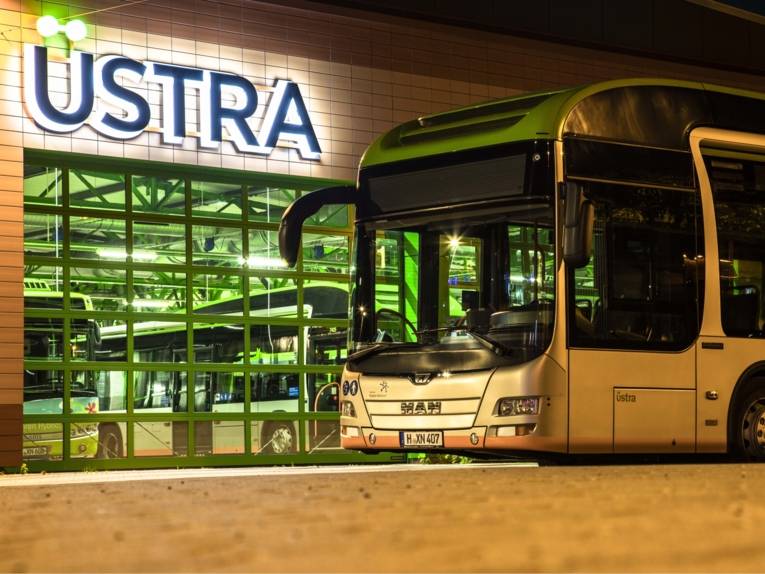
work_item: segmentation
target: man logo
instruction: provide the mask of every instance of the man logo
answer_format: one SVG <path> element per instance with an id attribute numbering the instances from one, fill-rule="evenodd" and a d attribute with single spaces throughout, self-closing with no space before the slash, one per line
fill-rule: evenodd
<path id="1" fill-rule="evenodd" d="M 402 415 L 413 415 L 417 416 L 426 415 L 437 415 L 441 414 L 441 401 L 404 401 L 400 406 Z"/>
<path id="2" fill-rule="evenodd" d="M 416 385 L 423 385 L 427 384 L 431 381 L 433 377 L 433 373 L 414 373 L 408 377 L 411 382 Z"/>

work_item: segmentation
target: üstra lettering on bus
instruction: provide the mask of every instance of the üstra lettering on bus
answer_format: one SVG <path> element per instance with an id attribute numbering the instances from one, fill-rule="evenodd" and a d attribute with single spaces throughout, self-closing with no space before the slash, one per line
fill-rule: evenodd
<path id="1" fill-rule="evenodd" d="M 71 50 L 69 61 L 69 103 L 61 109 L 52 104 L 49 93 L 47 47 L 24 44 L 24 94 L 28 113 L 42 130 L 59 133 L 74 132 L 86 123 L 103 135 L 113 139 L 128 140 L 140 135 L 151 123 L 150 105 L 139 93 L 121 84 L 117 79 L 122 78 L 129 84 L 152 83 L 160 86 L 162 106 L 160 125 L 162 141 L 167 144 L 181 144 L 186 136 L 185 91 L 190 88 L 197 90 L 199 101 L 199 147 L 216 150 L 223 140 L 224 127 L 239 152 L 269 155 L 280 140 L 294 142 L 302 159 L 319 160 L 321 150 L 298 85 L 290 80 L 276 80 L 257 136 L 247 121 L 255 114 L 259 101 L 258 92 L 252 83 L 240 76 L 228 73 L 148 61 L 142 62 L 118 55 L 106 55 L 96 59 L 90 53 Z M 110 105 L 110 110 L 98 105 L 98 100 Z M 114 108 L 123 111 L 115 115 Z"/>

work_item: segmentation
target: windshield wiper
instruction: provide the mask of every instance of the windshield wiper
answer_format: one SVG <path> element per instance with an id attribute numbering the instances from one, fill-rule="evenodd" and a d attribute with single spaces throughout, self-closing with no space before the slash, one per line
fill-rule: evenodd
<path id="1" fill-rule="evenodd" d="M 502 343 L 491 337 L 478 331 L 461 326 L 455 326 L 457 325 L 445 327 L 423 330 L 415 332 L 418 335 L 444 331 L 448 332 L 459 331 L 463 331 L 469 334 L 492 351 L 498 354 L 504 355 L 508 355 L 512 354 L 513 350 Z"/>

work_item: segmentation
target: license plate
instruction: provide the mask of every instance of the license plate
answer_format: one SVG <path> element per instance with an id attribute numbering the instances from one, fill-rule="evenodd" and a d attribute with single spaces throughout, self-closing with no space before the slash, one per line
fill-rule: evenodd
<path id="1" fill-rule="evenodd" d="M 443 431 L 400 431 L 399 435 L 400 439 L 400 447 L 443 447 Z"/>
<path id="2" fill-rule="evenodd" d="M 27 447 L 22 449 L 22 456 L 24 457 L 47 456 L 49 452 L 49 447 Z"/>

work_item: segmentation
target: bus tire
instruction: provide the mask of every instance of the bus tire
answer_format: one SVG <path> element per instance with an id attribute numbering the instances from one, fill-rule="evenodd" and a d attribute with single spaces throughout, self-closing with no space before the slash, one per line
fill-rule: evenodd
<path id="1" fill-rule="evenodd" d="M 742 393 L 741 399 L 737 400 L 734 408 L 732 434 L 732 453 L 736 458 L 745 460 L 765 462 L 765 379 L 760 378 L 751 380 L 749 389 Z"/>
<path id="2" fill-rule="evenodd" d="M 110 424 L 101 424 L 99 427 L 99 443 L 96 458 L 103 459 L 122 458 L 123 454 L 123 446 L 121 434 L 119 429 L 116 425 Z"/>
<path id="3" fill-rule="evenodd" d="M 288 421 L 277 421 L 266 424 L 262 434 L 262 444 L 265 445 L 264 452 L 268 454 L 287 454 L 296 452 L 297 442 L 297 438 L 295 434 L 295 429 L 292 423 Z"/>

